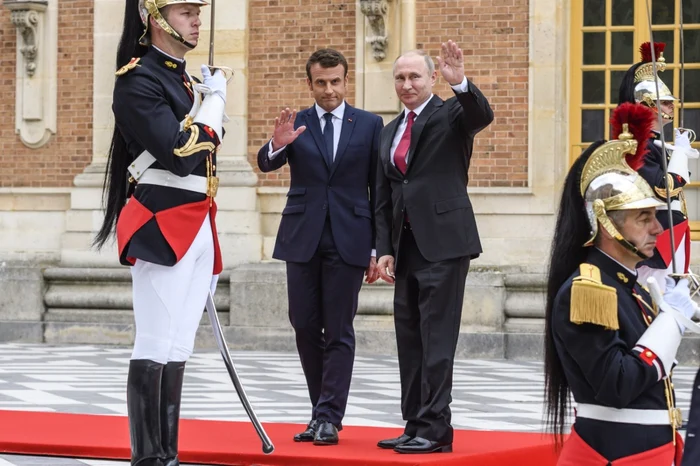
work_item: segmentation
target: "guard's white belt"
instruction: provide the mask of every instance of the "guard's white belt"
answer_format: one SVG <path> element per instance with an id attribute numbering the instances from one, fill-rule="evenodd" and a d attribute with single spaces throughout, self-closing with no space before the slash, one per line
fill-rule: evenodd
<path id="1" fill-rule="evenodd" d="M 138 180 L 138 184 L 146 184 L 157 185 L 182 189 L 207 194 L 207 178 L 203 176 L 193 175 L 182 177 L 177 176 L 167 170 L 163 170 L 150 168 L 145 171 Z"/>
<path id="2" fill-rule="evenodd" d="M 651 425 L 670 425 L 669 410 L 620 409 L 603 406 L 587 404 L 578 404 L 576 407 L 576 416 L 579 417 L 603 421 L 630 424 Z"/>
<path id="3" fill-rule="evenodd" d="M 677 211 L 681 211 L 681 202 L 678 200 L 672 200 L 671 203 L 671 209 Z M 657 209 L 660 210 L 668 210 L 667 205 L 664 201 L 664 203 L 662 206 L 658 206 Z"/>

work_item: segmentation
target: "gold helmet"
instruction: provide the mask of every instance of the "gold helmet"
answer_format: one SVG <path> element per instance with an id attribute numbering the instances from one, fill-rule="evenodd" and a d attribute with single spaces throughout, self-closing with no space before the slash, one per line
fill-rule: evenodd
<path id="1" fill-rule="evenodd" d="M 657 207 L 664 205 L 656 197 L 648 183 L 635 171 L 642 166 L 648 139 L 654 119 L 654 113 L 646 106 L 628 103 L 624 103 L 614 110 L 611 120 L 613 139 L 594 148 L 581 173 L 580 192 L 584 200 L 586 211 L 591 229 L 591 235 L 585 246 L 592 245 L 598 233 L 599 223 L 607 232 L 624 246 L 641 257 L 647 259 L 635 246 L 621 235 L 609 217 L 607 212 Z"/>
<path id="2" fill-rule="evenodd" d="M 144 28 L 144 31 L 139 41 L 140 45 L 149 45 L 147 35 L 149 28 L 149 17 L 153 17 L 160 27 L 174 38 L 189 47 L 194 49 L 194 45 L 188 42 L 173 28 L 169 25 L 159 10 L 167 6 L 178 4 L 191 4 L 201 6 L 209 5 L 208 1 L 202 0 L 139 0 L 139 11 Z"/>
<path id="3" fill-rule="evenodd" d="M 678 100 L 671 92 L 667 86 L 654 71 L 654 65 L 652 61 L 651 46 L 651 42 L 645 42 L 640 46 L 640 50 L 642 57 L 642 62 L 635 71 L 634 80 L 634 95 L 636 102 L 641 103 L 653 108 L 656 107 L 657 95 L 657 81 L 658 83 L 658 101 L 673 101 Z M 663 54 L 665 47 L 665 43 L 654 43 L 654 50 L 656 61 L 656 70 L 661 73 L 666 69 L 666 63 Z M 667 118 L 672 119 L 671 115 L 662 115 Z"/>

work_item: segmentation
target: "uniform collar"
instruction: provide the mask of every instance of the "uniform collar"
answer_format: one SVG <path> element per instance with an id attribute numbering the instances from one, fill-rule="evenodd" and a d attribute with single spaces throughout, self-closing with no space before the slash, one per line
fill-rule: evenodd
<path id="1" fill-rule="evenodd" d="M 152 44 L 151 48 L 155 62 L 160 66 L 171 71 L 176 73 L 180 76 L 184 72 L 186 67 L 186 63 L 184 59 L 180 59 L 172 56 L 164 52 Z"/>
<path id="2" fill-rule="evenodd" d="M 636 271 L 630 269 L 625 266 L 613 258 L 597 248 L 592 248 L 588 256 L 588 260 L 594 265 L 598 266 L 602 272 L 619 283 L 619 284 L 632 290 L 637 281 L 637 275 Z"/>

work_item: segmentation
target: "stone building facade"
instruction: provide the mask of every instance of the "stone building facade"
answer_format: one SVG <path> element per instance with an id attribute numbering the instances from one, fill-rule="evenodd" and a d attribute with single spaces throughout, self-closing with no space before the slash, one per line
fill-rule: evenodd
<path id="1" fill-rule="evenodd" d="M 284 107 L 303 108 L 313 103 L 305 82 L 305 61 L 316 48 L 333 47 L 345 54 L 350 64 L 348 102 L 390 120 L 402 109 L 393 89 L 392 62 L 403 51 L 419 48 L 437 56 L 441 42 L 453 39 L 464 49 L 466 74 L 490 100 L 496 121 L 477 137 L 470 172 L 469 189 L 485 253 L 474 262 L 468 283 L 463 330 L 491 336 L 470 342 L 474 349 L 486 340 L 505 353 L 504 333 L 542 332 L 542 271 L 551 237 L 558 193 L 572 156 L 572 142 L 580 129 L 572 127 L 577 80 L 571 77 L 586 67 L 572 69 L 585 28 L 570 30 L 586 7 L 611 1 L 549 0 L 216 0 L 216 63 L 234 68 L 235 77 L 229 88 L 227 134 L 219 158 L 221 185 L 218 196 L 220 237 L 226 269 L 223 292 L 217 294 L 221 310 L 231 312 L 230 330 L 242 341 L 265 334 L 272 347 L 285 322 L 284 273 L 270 257 L 289 179 L 288 170 L 261 175 L 254 160 L 259 147 L 270 137 L 275 115 Z M 16 323 L 13 335 L 48 341 L 82 340 L 127 342 L 130 333 L 128 271 L 119 268 L 113 247 L 97 254 L 89 244 L 101 221 L 101 184 L 113 126 L 111 97 L 124 0 L 3 0 L 0 9 L 0 107 L 6 117 L 0 131 L 0 288 L 22 284 L 33 298 L 30 311 L 20 311 L 28 303 L 0 304 L 0 321 Z M 381 331 L 390 331 L 391 289 L 384 284 L 362 290 L 360 313 L 371 331 L 365 341 L 381 341 Z M 207 58 L 210 26 L 208 9 L 204 8 L 200 46 L 186 57 L 193 74 Z M 35 58 L 22 51 L 31 36 L 37 52 Z M 451 93 L 445 82 L 439 82 L 437 93 L 446 99 Z M 85 336 L 83 322 L 93 322 L 91 336 Z M 515 339 L 511 343 L 512 352 L 524 341 Z M 28 70 L 30 60 L 37 66 L 30 77 Z M 275 330 L 262 321 L 277 320 Z M 250 308 L 255 307 L 259 317 L 250 316 Z M 274 281 L 276 292 L 265 288 Z M 31 14 L 38 22 L 28 24 Z"/>

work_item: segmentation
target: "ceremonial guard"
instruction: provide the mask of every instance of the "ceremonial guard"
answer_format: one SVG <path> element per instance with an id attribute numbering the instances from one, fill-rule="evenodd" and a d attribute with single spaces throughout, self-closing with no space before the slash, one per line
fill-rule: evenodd
<path id="1" fill-rule="evenodd" d="M 638 262 L 651 256 L 663 229 L 656 218 L 655 209 L 662 205 L 649 185 L 637 172 L 643 160 L 653 112 L 643 106 L 625 104 L 614 111 L 612 124 L 615 140 L 595 142 L 578 158 L 567 175 L 560 204 L 548 274 L 545 340 L 545 375 L 547 419 L 559 442 L 565 429 L 570 394 L 575 402 L 575 421 L 558 461 L 558 466 L 664 466 L 679 465 L 683 441 L 677 432 L 681 418 L 676 406 L 671 374 L 682 334 L 696 307 L 690 298 L 687 279 L 671 280 L 662 299 L 655 281 L 649 281 L 658 299 L 654 302 L 645 288 L 638 283 L 635 267 Z"/>
<path id="2" fill-rule="evenodd" d="M 126 0 L 124 27 L 118 51 L 113 106 L 116 125 L 111 145 L 105 182 L 105 218 L 95 242 L 101 248 L 115 230 L 121 264 L 131 266 L 136 333 L 127 382 L 127 401 L 133 466 L 175 466 L 180 464 L 177 455 L 178 424 L 185 363 L 193 351 L 195 336 L 208 294 L 213 290 L 222 266 L 215 225 L 216 205 L 213 200 L 218 184 L 216 176 L 216 151 L 221 142 L 226 98 L 226 79 L 220 70 L 213 73 L 202 65 L 203 84 L 198 83 L 187 73 L 184 55 L 198 44 L 200 7 L 208 4 L 202 0 Z"/>
<path id="3" fill-rule="evenodd" d="M 641 104 L 653 110 L 655 116 L 652 128 L 653 137 L 647 143 L 648 152 L 644 160 L 644 165 L 638 171 L 652 188 L 655 194 L 664 204 L 657 209 L 657 218 L 665 231 L 659 236 L 653 257 L 639 264 L 639 280 L 643 285 L 650 276 L 654 276 L 663 289 L 665 276 L 672 273 L 672 257 L 675 253 L 677 273 L 688 273 L 690 257 L 690 233 L 683 188 L 689 181 L 690 175 L 688 165 L 688 158 L 698 158 L 698 151 L 690 147 L 695 138 L 695 132 L 680 128 L 674 129 L 674 142 L 662 144 L 660 132 L 664 129 L 659 125 L 658 113 L 660 113 L 663 126 L 673 122 L 676 98 L 655 72 L 650 42 L 646 42 L 640 46 L 641 62 L 634 64 L 626 73 L 619 89 L 619 105 L 626 102 Z M 666 65 L 663 55 L 665 43 L 654 43 L 654 54 L 657 71 L 665 71 Z M 674 239 L 675 245 L 671 245 L 670 225 L 666 198 L 670 196 L 670 204 L 672 212 Z M 664 172 L 664 157 L 666 158 L 667 172 Z"/>

